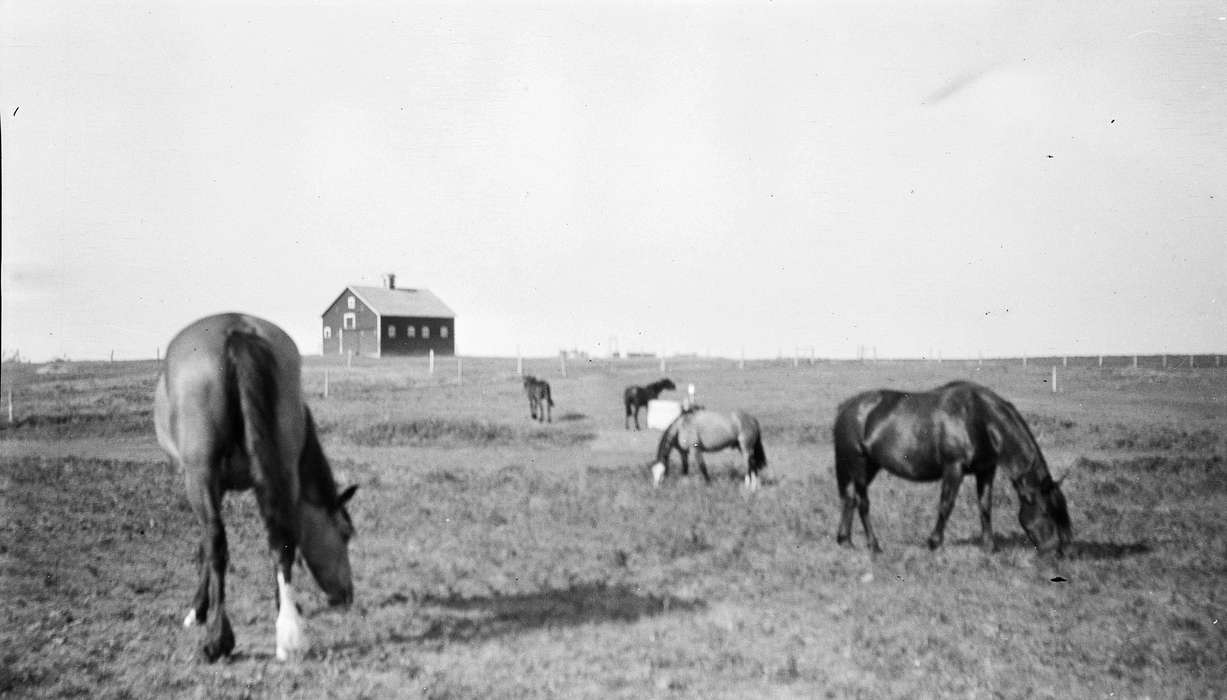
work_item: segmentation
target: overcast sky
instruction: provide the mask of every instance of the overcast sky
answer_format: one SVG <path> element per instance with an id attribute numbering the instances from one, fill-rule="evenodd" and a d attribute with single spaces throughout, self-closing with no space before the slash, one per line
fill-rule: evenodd
<path id="1" fill-rule="evenodd" d="M 458 351 L 465 354 L 555 353 L 561 346 L 603 352 L 612 336 L 627 350 L 770 356 L 811 345 L 820 356 L 852 356 L 864 344 L 887 356 L 1227 351 L 1227 2 L 1005 2 L 439 3 L 52 3 L 0 0 L 0 117 L 3 175 L 2 346 L 32 359 L 150 357 L 183 325 L 206 313 L 243 309 L 289 329 L 305 354 L 320 352 L 320 313 L 347 284 L 378 284 L 380 273 L 396 272 L 400 286 L 429 287 L 457 312 Z"/>

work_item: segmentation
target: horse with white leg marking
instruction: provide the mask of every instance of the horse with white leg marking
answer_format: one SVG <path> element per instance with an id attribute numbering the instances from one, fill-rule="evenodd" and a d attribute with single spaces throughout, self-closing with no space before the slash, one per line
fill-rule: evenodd
<path id="1" fill-rule="evenodd" d="M 640 409 L 648 406 L 649 401 L 657 399 L 664 390 L 676 390 L 676 385 L 667 377 L 644 386 L 631 385 L 625 388 L 623 398 L 625 412 L 624 429 L 629 430 L 630 420 L 633 414 L 636 431 L 641 429 L 638 417 Z"/>
<path id="2" fill-rule="evenodd" d="M 168 347 L 155 392 L 155 427 L 159 443 L 182 472 L 189 502 L 204 532 L 199 548 L 199 585 L 184 623 L 186 627 L 208 622 L 201 654 L 210 662 L 233 651 L 235 640 L 224 606 L 228 546 L 221 514 L 224 492 L 253 489 L 267 532 L 277 588 L 276 655 L 281 661 L 306 650 L 308 646 L 294 592 L 291 573 L 297 551 L 332 605 L 349 605 L 354 595 L 347 545 L 354 531 L 346 506 L 357 486 L 340 491 L 320 445 L 310 411 L 302 399 L 300 356 L 293 341 L 276 325 L 253 316 L 232 313 L 201 318 L 178 333 Z"/>
<path id="3" fill-rule="evenodd" d="M 732 447 L 740 451 L 746 472 L 744 485 L 751 491 L 759 489 L 760 483 L 759 472 L 768 465 L 761 438 L 759 423 L 754 417 L 741 410 L 735 410 L 728 414 L 702 409 L 683 411 L 666 429 L 659 442 L 656 461 L 651 468 L 654 486 L 659 486 L 667 472 L 670 454 L 675 448 L 681 454 L 682 474 L 688 474 L 690 460 L 696 462 L 707 483 L 711 481 L 702 454 Z"/>
<path id="4" fill-rule="evenodd" d="M 1069 512 L 1058 481 L 1053 480 L 1041 451 L 1022 416 L 1013 405 L 985 387 L 969 382 L 955 381 L 928 392 L 909 393 L 880 389 L 859 394 L 840 404 L 833 431 L 837 483 L 843 508 L 836 540 L 842 545 L 850 545 L 853 511 L 858 511 L 871 552 L 882 551 L 869 519 L 868 486 L 880 469 L 913 481 L 942 481 L 937 523 L 927 542 L 931 550 L 942 546 L 944 529 L 964 475 L 975 474 L 981 517 L 981 544 L 987 552 L 996 549 L 991 525 L 992 485 L 997 468 L 1004 469 L 1020 498 L 1020 523 L 1038 551 L 1060 555 L 1072 539 Z"/>

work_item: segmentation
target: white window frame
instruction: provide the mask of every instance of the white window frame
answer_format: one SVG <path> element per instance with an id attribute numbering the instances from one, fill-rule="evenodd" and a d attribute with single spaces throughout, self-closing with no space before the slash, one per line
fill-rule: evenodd
<path id="1" fill-rule="evenodd" d="M 447 339 L 449 336 L 449 328 L 445 325 L 440 326 L 440 337 L 443 339 Z"/>
<path id="2" fill-rule="evenodd" d="M 389 324 L 387 328 L 387 337 L 390 339 L 396 339 L 396 328 L 395 324 Z"/>
<path id="3" fill-rule="evenodd" d="M 354 296 L 350 295 L 347 300 L 347 308 L 350 310 L 354 310 L 356 307 L 356 300 Z"/>
<path id="4" fill-rule="evenodd" d="M 422 339 L 430 339 L 430 327 L 427 325 L 423 325 L 422 330 Z"/>
<path id="5" fill-rule="evenodd" d="M 342 329 L 352 330 L 357 328 L 356 323 L 356 314 L 351 312 L 344 314 L 342 318 Z"/>
<path id="6" fill-rule="evenodd" d="M 414 325 L 410 324 L 407 327 L 407 338 L 416 338 L 416 329 Z"/>
<path id="7" fill-rule="evenodd" d="M 323 329 L 323 338 L 326 340 L 331 339 L 332 335 L 331 330 L 331 326 L 325 325 Z"/>

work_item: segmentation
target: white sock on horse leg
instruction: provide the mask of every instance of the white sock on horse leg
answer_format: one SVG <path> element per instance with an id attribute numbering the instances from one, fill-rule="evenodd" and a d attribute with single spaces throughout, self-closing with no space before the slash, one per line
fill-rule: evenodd
<path id="1" fill-rule="evenodd" d="M 665 471 L 666 471 L 664 465 L 660 462 L 658 462 L 653 465 L 651 469 L 653 477 L 653 485 L 658 487 L 662 482 Z"/>
<path id="2" fill-rule="evenodd" d="M 284 661 L 292 655 L 306 650 L 308 645 L 301 618 L 296 603 L 292 584 L 286 582 L 281 571 L 277 571 L 277 578 L 280 608 L 276 622 L 276 659 Z"/>
<path id="3" fill-rule="evenodd" d="M 183 626 L 186 628 L 190 628 L 196 625 L 198 621 L 196 611 L 193 607 L 189 611 L 183 622 Z"/>

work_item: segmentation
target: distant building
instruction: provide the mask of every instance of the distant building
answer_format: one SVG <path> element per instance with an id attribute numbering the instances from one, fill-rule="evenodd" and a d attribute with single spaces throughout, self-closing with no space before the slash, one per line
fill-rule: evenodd
<path id="1" fill-rule="evenodd" d="M 322 349 L 324 355 L 345 355 L 351 352 L 356 355 L 372 357 L 389 356 L 425 356 L 432 350 L 439 356 L 455 355 L 455 313 L 430 291 L 425 289 L 396 288 L 395 275 L 387 274 L 382 287 L 348 285 L 322 314 Z"/>

